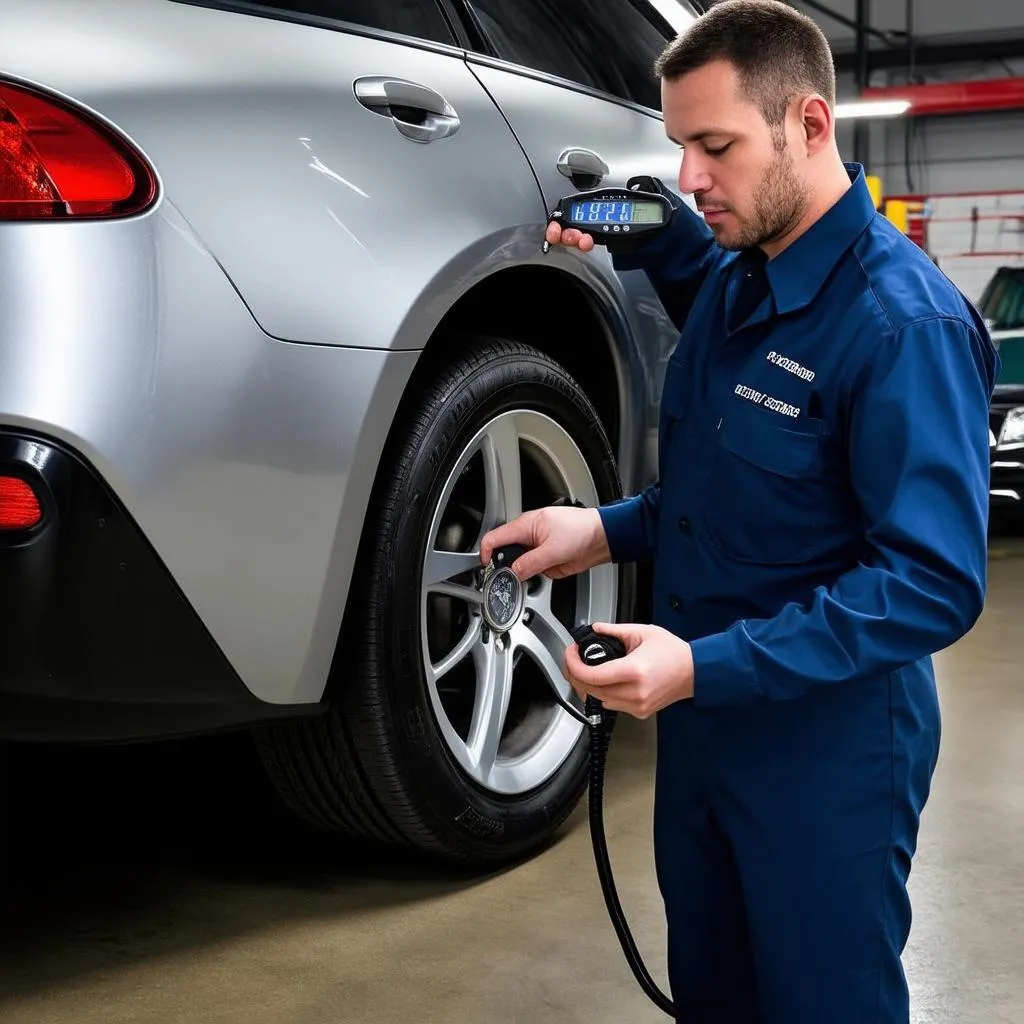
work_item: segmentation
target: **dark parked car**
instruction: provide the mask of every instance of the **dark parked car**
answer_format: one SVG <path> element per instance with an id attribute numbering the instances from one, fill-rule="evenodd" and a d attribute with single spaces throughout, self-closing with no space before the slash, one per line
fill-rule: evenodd
<path id="1" fill-rule="evenodd" d="M 979 308 L 986 321 L 999 352 L 1002 365 L 990 411 L 991 489 L 990 493 L 992 513 L 997 518 L 1018 514 L 1024 498 L 1024 267 L 1001 267 L 987 286 L 979 302 Z"/>

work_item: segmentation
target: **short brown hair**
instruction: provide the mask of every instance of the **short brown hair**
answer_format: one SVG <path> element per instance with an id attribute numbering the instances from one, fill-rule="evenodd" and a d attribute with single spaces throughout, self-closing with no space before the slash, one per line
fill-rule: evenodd
<path id="1" fill-rule="evenodd" d="M 824 34 L 814 21 L 779 0 L 720 0 L 666 47 L 655 63 L 656 75 L 671 81 L 717 60 L 727 61 L 736 68 L 745 95 L 759 107 L 767 123 L 774 128 L 782 127 L 790 100 L 799 94 L 819 93 L 833 108 L 835 103 L 836 77 L 832 53 Z"/>

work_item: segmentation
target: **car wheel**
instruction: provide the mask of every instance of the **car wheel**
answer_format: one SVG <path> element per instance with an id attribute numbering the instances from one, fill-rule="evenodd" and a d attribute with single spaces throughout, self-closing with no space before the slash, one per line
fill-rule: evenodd
<path id="1" fill-rule="evenodd" d="M 579 705 L 561 670 L 570 627 L 585 621 L 614 621 L 632 599 L 631 577 L 610 564 L 566 580 L 533 579 L 501 607 L 485 609 L 478 553 L 483 532 L 526 511 L 564 498 L 592 506 L 621 496 L 614 456 L 595 409 L 565 369 L 534 348 L 510 340 L 473 339 L 456 359 L 432 372 L 400 415 L 370 505 L 325 716 L 259 731 L 258 744 L 273 781 L 293 808 L 317 826 L 407 845 L 450 859 L 487 866 L 519 858 L 546 843 L 574 808 L 585 789 L 589 742 L 584 727 L 557 705 L 552 689 Z"/>

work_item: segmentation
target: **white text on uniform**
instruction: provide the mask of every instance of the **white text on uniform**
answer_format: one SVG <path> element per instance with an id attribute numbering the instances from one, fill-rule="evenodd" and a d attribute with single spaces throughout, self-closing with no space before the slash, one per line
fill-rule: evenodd
<path id="1" fill-rule="evenodd" d="M 767 356 L 768 361 L 791 373 L 804 380 L 809 382 L 814 380 L 816 375 L 815 372 L 799 364 L 793 360 L 781 355 L 774 351 L 770 351 Z"/>

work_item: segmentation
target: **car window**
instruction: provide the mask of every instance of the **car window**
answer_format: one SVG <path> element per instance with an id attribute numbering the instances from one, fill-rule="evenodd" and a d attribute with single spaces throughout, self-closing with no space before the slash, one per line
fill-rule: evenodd
<path id="1" fill-rule="evenodd" d="M 254 0 L 257 6 L 306 15 L 328 18 L 441 43 L 452 44 L 455 40 L 450 29 L 435 0 Z"/>
<path id="2" fill-rule="evenodd" d="M 999 274 L 986 289 L 979 304 L 982 315 L 993 324 L 993 329 L 1002 330 L 1024 328 L 1024 273 L 1011 273 Z"/>
<path id="3" fill-rule="evenodd" d="M 1006 317 L 1006 328 L 1015 330 L 1024 328 L 1024 276 L 1014 275 L 1009 279 L 1012 298 L 1008 306 Z"/>
<path id="4" fill-rule="evenodd" d="M 660 86 L 653 71 L 653 63 L 668 41 L 695 16 L 688 6 L 676 0 L 635 0 L 516 0 L 466 0 L 500 58 L 556 76 L 656 109 L 660 109 Z"/>

